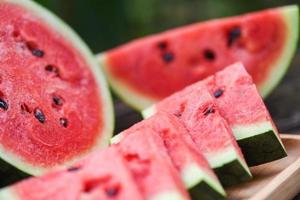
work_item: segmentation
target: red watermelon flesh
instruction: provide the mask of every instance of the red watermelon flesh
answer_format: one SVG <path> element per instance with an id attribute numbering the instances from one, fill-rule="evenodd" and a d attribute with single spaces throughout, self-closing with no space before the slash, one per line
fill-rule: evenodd
<path id="1" fill-rule="evenodd" d="M 77 36 L 65 25 L 49 12 L 30 1 L 24 1 L 2 0 L 0 5 L 0 128 L 1 135 L 0 140 L 1 147 L 0 156 L 9 163 L 28 173 L 39 174 L 55 166 L 68 163 L 99 145 L 104 145 L 112 131 L 112 114 L 109 96 L 105 83 L 89 51 Z"/>
<path id="2" fill-rule="evenodd" d="M 138 130 L 133 134 L 128 135 L 121 140 L 117 145 L 126 160 L 129 167 L 134 175 L 136 181 L 139 185 L 146 199 L 157 200 L 167 199 L 170 200 L 179 200 L 190 199 L 178 174 L 175 168 L 174 168 L 161 139 L 151 128 L 145 128 L 142 130 Z"/>
<path id="3" fill-rule="evenodd" d="M 200 199 L 213 198 L 220 199 L 225 196 L 225 193 L 217 178 L 209 166 L 206 160 L 193 141 L 187 130 L 179 120 L 174 115 L 163 112 L 160 112 L 148 119 L 142 121 L 115 136 L 112 141 L 116 143 L 121 141 L 125 137 L 131 134 L 133 134 L 138 130 L 143 131 L 144 128 L 150 128 L 154 130 L 156 134 L 160 136 L 164 143 L 164 145 L 174 165 L 180 174 L 183 181 L 194 199 Z"/>
<path id="4" fill-rule="evenodd" d="M 240 146 L 248 164 L 251 166 L 266 163 L 286 156 L 286 153 L 281 141 L 276 127 L 269 113 L 252 80 L 251 76 L 247 73 L 242 64 L 237 63 L 237 64 L 232 65 L 201 82 L 196 83 L 169 97 L 157 104 L 147 111 L 144 112 L 146 116 L 148 111 L 163 110 L 173 111 L 175 113 L 180 113 L 183 108 L 182 105 L 191 98 L 190 93 L 202 93 L 204 87 L 208 87 L 212 95 L 214 95 L 217 106 L 221 114 L 229 124 Z"/>
<path id="5" fill-rule="evenodd" d="M 197 146 L 206 158 L 219 177 L 221 182 L 225 185 L 232 185 L 245 180 L 247 180 L 252 177 L 238 145 L 230 128 L 225 120 L 221 116 L 213 98 L 207 90 L 202 90 L 200 94 L 197 92 L 190 94 L 190 100 L 185 104 L 181 104 L 185 107 L 179 117 L 186 127 Z"/>
<path id="6" fill-rule="evenodd" d="M 4 189 L 0 191 L 0 198 L 8 200 L 58 200 L 73 200 L 77 199 L 92 200 L 100 199 L 103 200 L 109 199 L 120 200 L 128 199 L 141 200 L 145 199 L 141 195 L 137 185 L 134 180 L 131 173 L 127 167 L 125 161 L 117 149 L 113 147 L 88 155 L 86 158 L 67 170 L 57 172 L 53 172 L 47 175 L 37 178 L 31 178 Z"/>
<path id="7" fill-rule="evenodd" d="M 271 9 L 259 12 L 228 18 L 189 25 L 133 41 L 99 55 L 100 64 L 102 64 L 115 91 L 128 103 L 135 108 L 142 109 L 148 106 L 155 101 L 162 99 L 192 83 L 199 81 L 233 63 L 240 61 L 245 65 L 247 70 L 251 75 L 263 95 L 268 94 L 281 78 L 287 68 L 296 48 L 298 34 L 298 10 L 297 6 L 292 6 L 275 9 Z"/>

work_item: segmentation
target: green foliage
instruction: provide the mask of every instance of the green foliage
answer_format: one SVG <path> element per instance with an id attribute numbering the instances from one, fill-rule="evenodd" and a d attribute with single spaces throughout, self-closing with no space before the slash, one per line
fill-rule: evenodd
<path id="1" fill-rule="evenodd" d="M 182 0 L 111 0 L 107 1 L 101 0 L 34 0 L 50 9 L 62 18 L 73 27 L 90 46 L 96 52 L 102 51 L 113 47 L 132 39 L 178 26 L 204 20 L 220 17 L 229 16 L 262 9 L 279 6 L 299 3 L 299 0 L 250 0 Z"/>

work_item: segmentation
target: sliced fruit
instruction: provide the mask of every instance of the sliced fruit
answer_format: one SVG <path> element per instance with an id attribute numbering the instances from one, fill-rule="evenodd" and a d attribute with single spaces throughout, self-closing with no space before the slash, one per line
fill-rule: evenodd
<path id="1" fill-rule="evenodd" d="M 298 36 L 298 19 L 299 15 L 297 6 L 288 6 L 275 9 L 271 9 L 239 16 L 199 23 L 179 28 L 133 41 L 109 51 L 99 54 L 98 59 L 101 65 L 104 69 L 113 88 L 120 97 L 131 106 L 139 110 L 144 109 L 155 102 L 164 98 L 192 83 L 199 81 L 233 63 L 240 61 L 245 65 L 248 72 L 250 73 L 263 96 L 267 96 L 278 83 L 287 69 L 296 49 Z"/>
<path id="2" fill-rule="evenodd" d="M 176 114 L 181 112 L 183 103 L 191 99 L 190 94 L 193 93 L 202 93 L 204 87 L 208 87 L 211 93 L 214 97 L 219 111 L 229 124 L 242 151 L 249 166 L 261 164 L 285 157 L 286 153 L 277 130 L 273 121 L 249 74 L 247 73 L 242 64 L 238 63 L 230 66 L 225 69 L 206 79 L 190 86 L 181 91 L 176 93 L 148 109 L 142 113 L 146 117 L 151 115 L 157 111 L 170 111 Z"/>
<path id="3" fill-rule="evenodd" d="M 126 160 L 129 167 L 134 175 L 136 181 L 139 185 L 146 199 L 155 200 L 183 200 L 190 199 L 179 176 L 170 159 L 165 148 L 162 140 L 151 128 L 145 128 L 142 130 L 137 130 L 134 134 L 130 134 L 125 137 L 117 144 L 121 152 Z"/>
<path id="4" fill-rule="evenodd" d="M 47 10 L 28 0 L 0 0 L 0 81 L 0 129 L 1 133 L 0 142 L 0 157 L 10 164 L 29 174 L 38 175 L 61 165 L 68 165 L 92 150 L 107 145 L 112 132 L 113 115 L 110 97 L 106 83 L 90 51 L 77 35 L 65 24 Z"/>
<path id="5" fill-rule="evenodd" d="M 111 140 L 115 143 L 118 143 L 126 136 L 134 133 L 138 130 L 143 131 L 144 128 L 150 128 L 154 130 L 156 135 L 157 133 L 163 141 L 165 147 L 174 165 L 179 172 L 186 188 L 188 188 L 193 199 L 199 199 L 203 200 L 208 199 L 222 199 L 225 197 L 225 193 L 217 178 L 209 166 L 206 160 L 196 146 L 185 127 L 183 125 L 174 115 L 163 112 L 161 112 L 146 120 L 140 122 L 128 129 L 120 133 Z"/>
<path id="6" fill-rule="evenodd" d="M 41 177 L 35 178 L 31 178 L 1 190 L 0 193 L 0 199 L 11 200 L 76 200 L 74 199 L 90 200 L 99 199 L 104 200 L 108 199 L 123 200 L 127 199 L 144 200 L 129 170 L 126 166 L 126 162 L 115 148 L 109 148 L 100 152 L 98 151 L 90 155 L 80 162 L 66 170 L 51 173 Z"/>

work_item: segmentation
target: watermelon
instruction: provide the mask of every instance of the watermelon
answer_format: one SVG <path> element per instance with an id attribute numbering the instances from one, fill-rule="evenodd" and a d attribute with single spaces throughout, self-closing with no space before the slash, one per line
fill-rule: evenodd
<path id="1" fill-rule="evenodd" d="M 180 174 L 185 186 L 189 189 L 192 199 L 224 199 L 225 193 L 217 178 L 210 168 L 206 160 L 196 146 L 183 124 L 174 116 L 165 112 L 161 112 L 146 120 L 140 122 L 126 130 L 120 133 L 112 139 L 112 143 L 118 143 L 126 136 L 134 133 L 138 130 L 142 131 L 145 128 L 152 128 L 161 138 L 173 163 L 173 164 Z"/>
<path id="2" fill-rule="evenodd" d="M 190 199 L 178 174 L 175 168 L 174 168 L 161 139 L 151 128 L 145 128 L 142 130 L 138 130 L 133 134 L 131 134 L 123 138 L 117 145 L 119 149 L 126 161 L 135 178 L 135 179 L 146 199 L 155 200 L 183 200 Z"/>
<path id="3" fill-rule="evenodd" d="M 251 174 L 230 128 L 225 120 L 221 116 L 217 108 L 213 98 L 204 87 L 200 94 L 198 91 L 190 94 L 190 99 L 185 102 L 180 102 L 180 111 L 176 112 L 169 112 L 178 116 L 188 130 L 193 140 L 196 144 L 199 150 L 204 154 L 210 165 L 215 171 L 221 182 L 225 186 L 233 185 L 243 181 L 249 180 L 251 178 Z"/>
<path id="4" fill-rule="evenodd" d="M 190 99 L 195 98 L 196 102 L 204 88 L 209 88 L 212 95 L 214 95 L 217 107 L 221 114 L 229 124 L 235 136 L 249 166 L 257 165 L 272 161 L 286 156 L 286 152 L 279 135 L 276 127 L 266 107 L 253 82 L 251 77 L 246 71 L 241 62 L 228 67 L 203 81 L 198 82 L 171 96 L 148 109 L 143 112 L 145 117 L 151 115 L 157 111 L 171 111 L 175 113 L 180 111 L 182 108 L 182 103 Z M 197 94 L 193 97 L 191 94 L 193 93 Z"/>
<path id="5" fill-rule="evenodd" d="M 268 95 L 281 79 L 288 67 L 297 46 L 298 32 L 298 6 L 285 6 L 287 7 L 276 8 L 234 17 L 194 24 L 135 40 L 126 44 L 103 53 L 99 54 L 98 59 L 100 64 L 105 71 L 113 89 L 123 100 L 136 109 L 141 110 L 183 88 L 188 85 L 203 79 L 212 74 L 235 62 L 240 61 L 245 65 L 247 70 L 251 75 L 261 94 L 264 96 Z"/>
<path id="6" fill-rule="evenodd" d="M 11 200 L 67 200 L 84 199 L 88 200 L 99 199 L 104 200 L 108 199 L 121 200 L 127 199 L 144 200 L 140 191 L 129 169 L 126 165 L 126 162 L 116 148 L 108 148 L 102 151 L 96 151 L 95 153 L 91 154 L 75 165 L 65 170 L 56 171 L 38 178 L 32 178 L 20 182 L 9 187 L 5 188 L 0 191 L 0 199 Z"/>
<path id="7" fill-rule="evenodd" d="M 107 145 L 113 129 L 113 117 L 111 101 L 106 83 L 91 52 L 76 34 L 63 22 L 48 11 L 31 1 L 27 0 L 0 0 L 0 127 L 0 158 L 19 169 L 29 174 L 38 175 L 63 165 L 69 165 L 82 156 L 94 149 Z"/>

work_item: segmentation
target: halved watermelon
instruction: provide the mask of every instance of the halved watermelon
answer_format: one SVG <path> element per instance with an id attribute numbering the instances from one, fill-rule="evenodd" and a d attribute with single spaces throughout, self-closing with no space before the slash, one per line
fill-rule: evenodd
<path id="1" fill-rule="evenodd" d="M 138 130 L 133 134 L 128 135 L 121 140 L 117 145 L 127 162 L 127 164 L 131 170 L 134 176 L 136 181 L 144 195 L 145 199 L 156 200 L 185 200 L 190 199 L 179 176 L 170 159 L 165 148 L 162 140 L 151 128 L 145 128 L 142 130 Z"/>
<path id="2" fill-rule="evenodd" d="M 225 193 L 217 178 L 209 166 L 206 160 L 196 146 L 185 127 L 183 125 L 174 115 L 163 112 L 160 112 L 148 119 L 140 122 L 126 130 L 120 133 L 112 139 L 112 143 L 118 143 L 125 137 L 128 135 L 133 134 L 138 130 L 143 131 L 144 128 L 150 128 L 154 130 L 156 135 L 157 133 L 163 141 L 165 147 L 174 165 L 180 174 L 185 185 L 189 190 L 193 200 L 199 199 L 203 200 L 208 199 L 222 199 L 225 197 Z"/>
<path id="3" fill-rule="evenodd" d="M 0 157 L 7 162 L 25 172 L 30 174 L 37 175 L 61 165 L 68 165 L 92 150 L 102 146 L 107 145 L 113 129 L 113 115 L 111 101 L 106 83 L 91 52 L 76 34 L 65 24 L 47 10 L 28 0 L 0 0 L 0 134 Z"/>
<path id="4" fill-rule="evenodd" d="M 137 40 L 98 55 L 99 62 L 104 69 L 113 88 L 120 97 L 131 106 L 139 110 L 146 108 L 155 102 L 164 98 L 192 83 L 199 81 L 233 63 L 240 61 L 245 65 L 247 70 L 252 76 L 262 95 L 265 96 L 275 87 L 284 74 L 296 49 L 298 36 L 298 6 L 288 6 L 224 19 L 216 20 L 186 26 Z"/>
<path id="5" fill-rule="evenodd" d="M 41 177 L 28 179 L 6 188 L 0 191 L 0 199 L 3 200 L 73 200 L 77 199 L 88 200 L 94 200 L 98 199 L 105 200 L 111 199 L 118 200 L 124 200 L 128 199 L 137 200 L 144 200 L 135 181 L 126 165 L 125 161 L 116 148 L 109 148 L 102 151 L 98 151 L 88 156 L 74 166 L 66 170 L 51 173 Z"/>
<path id="6" fill-rule="evenodd" d="M 247 162 L 251 166 L 265 163 L 287 156 L 283 145 L 280 139 L 277 129 L 271 117 L 250 76 L 240 62 L 227 68 L 204 80 L 187 87 L 183 90 L 174 94 L 143 112 L 145 117 L 149 116 L 158 111 L 168 111 L 176 114 L 182 110 L 182 103 L 194 98 L 196 102 L 198 98 L 205 88 L 209 88 L 210 92 L 214 97 L 219 111 L 229 124 L 241 148 Z M 193 96 L 192 97 L 192 93 L 197 95 Z"/>

